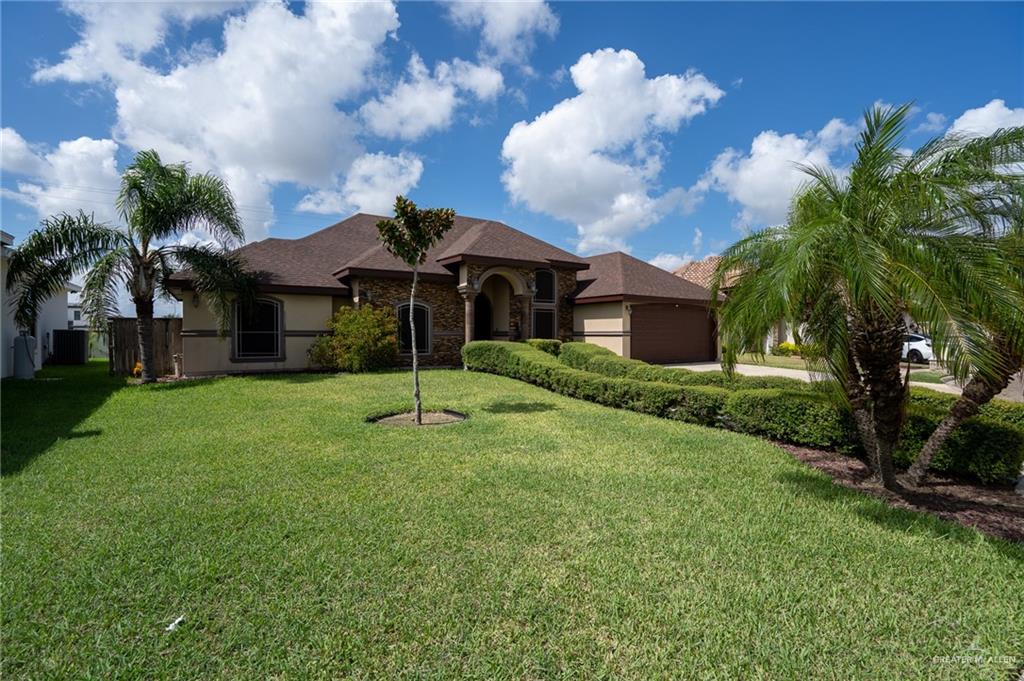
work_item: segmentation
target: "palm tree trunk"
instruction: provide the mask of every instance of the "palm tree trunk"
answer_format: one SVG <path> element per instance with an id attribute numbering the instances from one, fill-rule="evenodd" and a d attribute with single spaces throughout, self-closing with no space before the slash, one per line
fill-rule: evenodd
<path id="1" fill-rule="evenodd" d="M 410 296 L 409 316 L 410 328 L 410 337 L 412 349 L 412 367 L 415 422 L 417 426 L 422 424 L 422 411 L 418 370 L 418 361 L 417 342 L 415 322 L 415 297 L 418 279 L 418 265 L 413 267 L 413 279 Z"/>
<path id="2" fill-rule="evenodd" d="M 874 471 L 874 466 L 877 455 L 877 446 L 870 400 L 863 385 L 861 376 L 856 364 L 852 350 L 848 350 L 847 355 L 848 369 L 846 383 L 846 390 L 847 398 L 850 404 L 854 422 L 861 440 L 861 444 L 869 460 L 869 465 Z"/>
<path id="3" fill-rule="evenodd" d="M 989 382 L 976 374 L 964 387 L 960 398 L 954 403 L 949 412 L 930 436 L 907 472 L 907 480 L 916 487 L 924 481 L 934 455 L 940 450 L 954 430 L 966 420 L 978 413 L 981 407 L 990 401 L 1007 387 L 1012 376 L 1024 362 L 1024 357 L 1014 355 L 1007 344 L 996 339 L 996 347 L 1008 360 L 1004 370 L 996 380 Z"/>
<path id="4" fill-rule="evenodd" d="M 141 383 L 149 383 L 157 381 L 154 363 L 153 312 L 154 312 L 154 304 L 152 300 L 136 300 L 137 326 L 140 349 L 140 355 L 142 368 Z"/>
<path id="5" fill-rule="evenodd" d="M 875 445 L 874 450 L 868 452 L 870 466 L 877 480 L 887 489 L 893 490 L 899 487 L 892 458 L 903 424 L 908 393 L 900 372 L 900 361 L 904 332 L 902 324 L 889 324 L 883 319 L 868 325 L 855 334 L 854 348 L 864 379 L 871 405 L 872 428 L 874 432 Z"/>

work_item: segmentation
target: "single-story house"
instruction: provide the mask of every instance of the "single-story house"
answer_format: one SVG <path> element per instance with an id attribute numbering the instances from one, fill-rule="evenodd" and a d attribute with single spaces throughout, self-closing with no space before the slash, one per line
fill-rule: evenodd
<path id="1" fill-rule="evenodd" d="M 68 294 L 80 292 L 80 287 L 69 281 L 64 289 L 44 302 L 40 308 L 35 327 L 30 333 L 36 340 L 32 363 L 37 369 L 50 359 L 53 347 L 54 331 L 68 328 Z M 5 287 L 8 259 L 14 248 L 14 237 L 9 233 L 0 231 L 0 286 L 3 290 L 2 348 L 0 355 L 0 376 L 5 377 L 11 376 L 14 371 L 14 340 L 21 332 L 14 320 L 15 312 L 15 297 L 8 292 Z"/>
<path id="2" fill-rule="evenodd" d="M 497 221 L 459 216 L 445 238 L 429 252 L 420 272 L 416 304 L 416 339 L 411 339 L 407 320 L 412 269 L 384 249 L 375 226 L 381 216 L 359 214 L 299 239 L 270 238 L 244 245 L 237 252 L 248 266 L 260 274 L 260 296 L 255 314 L 234 313 L 229 339 L 219 338 L 215 318 L 203 298 L 192 291 L 189 272 L 175 273 L 168 284 L 183 306 L 182 338 L 183 368 L 185 375 L 309 369 L 308 349 L 316 336 L 325 332 L 327 320 L 342 306 L 371 305 L 395 310 L 401 360 L 409 362 L 414 341 L 423 365 L 455 366 L 461 363 L 461 345 L 473 339 L 575 338 L 605 345 L 626 356 L 642 356 L 653 361 L 681 361 L 682 357 L 715 358 L 715 329 L 708 310 L 710 292 L 620 252 L 584 259 Z"/>

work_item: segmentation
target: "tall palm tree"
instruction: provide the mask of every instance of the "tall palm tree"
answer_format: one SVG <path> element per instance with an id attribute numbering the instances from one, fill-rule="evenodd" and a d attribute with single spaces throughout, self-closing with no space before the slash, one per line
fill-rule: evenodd
<path id="1" fill-rule="evenodd" d="M 16 296 L 16 322 L 24 328 L 33 328 L 42 302 L 61 289 L 72 276 L 87 271 L 82 292 L 82 309 L 95 327 L 102 328 L 109 316 L 117 314 L 119 289 L 126 290 L 135 304 L 144 384 L 155 380 L 153 341 L 153 318 L 155 297 L 170 295 L 165 286 L 166 279 L 178 266 L 193 270 L 195 291 L 205 296 L 218 318 L 222 332 L 227 328 L 231 294 L 251 296 L 256 279 L 227 248 L 244 240 L 244 233 L 231 192 L 223 180 L 211 174 L 192 174 L 185 164 L 163 164 L 156 151 L 140 151 L 123 173 L 116 205 L 125 228 L 119 228 L 98 222 L 82 211 L 75 215 L 66 213 L 47 218 L 11 256 L 6 285 Z M 218 248 L 207 244 L 185 245 L 177 242 L 186 232 L 200 226 L 222 245 Z"/>
<path id="2" fill-rule="evenodd" d="M 787 224 L 757 232 L 724 252 L 713 285 L 715 293 L 730 270 L 739 273 L 719 313 L 726 368 L 734 366 L 736 353 L 757 346 L 780 318 L 802 327 L 805 340 L 817 346 L 817 368 L 829 377 L 837 395 L 849 406 L 873 474 L 888 488 L 898 487 L 891 458 L 904 420 L 909 383 L 900 366 L 907 316 L 930 330 L 937 355 L 956 376 L 964 379 L 974 371 L 994 376 L 1000 361 L 983 320 L 1010 314 L 1021 303 L 1014 292 L 995 284 L 1005 276 L 995 236 L 1022 180 L 1013 167 L 1024 159 L 1024 128 L 1001 130 L 983 138 L 940 137 L 912 153 L 901 148 L 909 106 L 876 107 L 865 113 L 856 158 L 846 176 L 819 167 L 803 167 L 810 180 L 794 199 Z"/>

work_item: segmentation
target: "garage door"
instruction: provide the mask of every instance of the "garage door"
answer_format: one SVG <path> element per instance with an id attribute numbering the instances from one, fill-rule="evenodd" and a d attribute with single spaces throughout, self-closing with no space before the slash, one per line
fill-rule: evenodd
<path id="1" fill-rule="evenodd" d="M 681 305 L 663 304 L 634 304 L 630 318 L 631 338 L 631 354 L 633 358 L 653 363 L 674 363 L 716 360 L 716 348 L 714 322 L 706 308 Z"/>

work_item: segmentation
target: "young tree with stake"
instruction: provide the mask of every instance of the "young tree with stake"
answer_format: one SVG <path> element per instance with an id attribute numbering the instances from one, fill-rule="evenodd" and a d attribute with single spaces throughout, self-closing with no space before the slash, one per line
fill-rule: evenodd
<path id="1" fill-rule="evenodd" d="M 455 211 L 449 208 L 435 209 L 420 209 L 411 201 L 402 196 L 397 196 L 394 207 L 395 217 L 377 222 L 377 227 L 384 246 L 391 254 L 399 258 L 412 268 L 413 276 L 410 294 L 409 318 L 412 360 L 414 411 L 416 425 L 422 425 L 422 412 L 418 371 L 418 360 L 414 311 L 419 266 L 425 262 L 427 251 L 441 240 L 454 224 Z"/>

